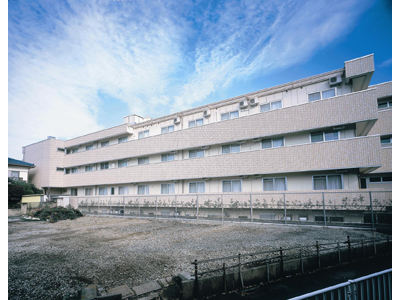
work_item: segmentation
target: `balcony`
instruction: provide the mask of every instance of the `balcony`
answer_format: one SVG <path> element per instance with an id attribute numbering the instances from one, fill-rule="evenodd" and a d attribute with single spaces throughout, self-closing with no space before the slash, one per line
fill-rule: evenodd
<path id="1" fill-rule="evenodd" d="M 223 177 L 243 175 L 295 172 L 359 168 L 361 172 L 375 169 L 381 166 L 381 148 L 379 135 L 349 139 L 285 147 L 218 155 L 201 158 L 196 158 L 144 165 L 65 175 L 64 180 L 64 186 L 82 186 L 161 181 L 173 180 Z"/>
<path id="2" fill-rule="evenodd" d="M 378 117 L 377 101 L 374 88 L 364 91 L 348 94 L 327 99 L 256 114 L 231 120 L 223 121 L 170 133 L 166 135 L 159 135 L 115 145 L 65 156 L 64 161 L 64 168 L 107 161 L 148 155 L 215 144 L 227 143 L 239 140 L 248 140 L 254 138 L 296 132 L 318 128 L 352 123 L 356 123 L 357 136 L 366 135 Z"/>

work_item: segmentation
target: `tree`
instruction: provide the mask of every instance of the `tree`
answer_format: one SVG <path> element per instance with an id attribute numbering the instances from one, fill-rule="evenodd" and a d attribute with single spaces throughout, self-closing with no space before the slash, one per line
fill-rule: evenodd
<path id="1" fill-rule="evenodd" d="M 20 206 L 20 202 L 22 198 L 22 195 L 37 194 L 43 194 L 43 190 L 39 189 L 33 184 L 28 182 L 22 181 L 16 181 L 10 178 L 8 178 L 8 184 L 9 204 L 9 208 L 19 208 Z"/>

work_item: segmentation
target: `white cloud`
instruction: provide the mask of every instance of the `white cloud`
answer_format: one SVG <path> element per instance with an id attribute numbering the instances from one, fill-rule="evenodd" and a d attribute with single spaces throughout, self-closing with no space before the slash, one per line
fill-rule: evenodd
<path id="1" fill-rule="evenodd" d="M 190 2 L 144 1 L 116 2 L 86 1 L 48 2 L 43 0 L 38 2 L 9 2 L 9 155 L 18 159 L 23 145 L 44 139 L 49 135 L 65 138 L 69 138 L 104 128 L 98 115 L 105 105 L 99 97 L 100 93 L 127 103 L 130 112 L 121 112 L 121 117 L 130 113 L 142 115 L 158 116 L 188 108 L 200 104 L 212 93 L 223 88 L 228 88 L 233 80 L 245 80 L 281 67 L 287 67 L 307 59 L 318 49 L 325 46 L 344 33 L 353 25 L 355 18 L 354 11 L 360 11 L 360 2 L 353 1 L 337 4 L 320 1 L 248 1 L 221 3 L 206 3 L 195 6 Z"/>
<path id="2" fill-rule="evenodd" d="M 378 67 L 387 67 L 392 65 L 392 58 L 391 58 L 389 59 L 388 59 L 379 64 Z"/>

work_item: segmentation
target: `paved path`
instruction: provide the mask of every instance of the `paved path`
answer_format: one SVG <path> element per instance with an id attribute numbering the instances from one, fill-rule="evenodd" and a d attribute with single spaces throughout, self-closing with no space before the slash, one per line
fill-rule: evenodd
<path id="1" fill-rule="evenodd" d="M 321 289 L 341 283 L 377 272 L 392 268 L 392 261 L 391 256 L 383 256 L 375 258 L 361 261 L 352 264 L 348 264 L 328 269 L 325 269 L 318 272 L 288 278 L 270 284 L 262 285 L 255 289 L 242 292 L 234 292 L 223 295 L 211 297 L 207 299 L 220 300 L 241 300 L 245 299 L 260 300 L 271 299 L 275 300 L 286 299 L 298 296 L 317 290 Z"/>

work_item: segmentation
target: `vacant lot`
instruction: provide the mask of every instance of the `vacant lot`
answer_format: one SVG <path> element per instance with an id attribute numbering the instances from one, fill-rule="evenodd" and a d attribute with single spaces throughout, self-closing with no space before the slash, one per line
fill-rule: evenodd
<path id="1" fill-rule="evenodd" d="M 124 284 L 132 287 L 145 282 L 167 277 L 182 271 L 193 271 L 190 261 L 197 259 L 215 258 L 229 255 L 275 249 L 281 246 L 285 248 L 313 243 L 317 240 L 323 242 L 345 241 L 348 235 L 353 239 L 372 238 L 372 232 L 358 230 L 283 226 L 267 224 L 240 224 L 232 223 L 137 219 L 102 217 L 84 217 L 73 221 L 61 221 L 53 224 L 42 222 L 21 222 L 9 223 L 8 260 L 9 280 L 8 278 L 9 299 L 62 299 L 64 295 L 76 294 L 80 287 L 95 283 L 106 290 Z M 377 238 L 384 237 L 376 233 Z"/>

